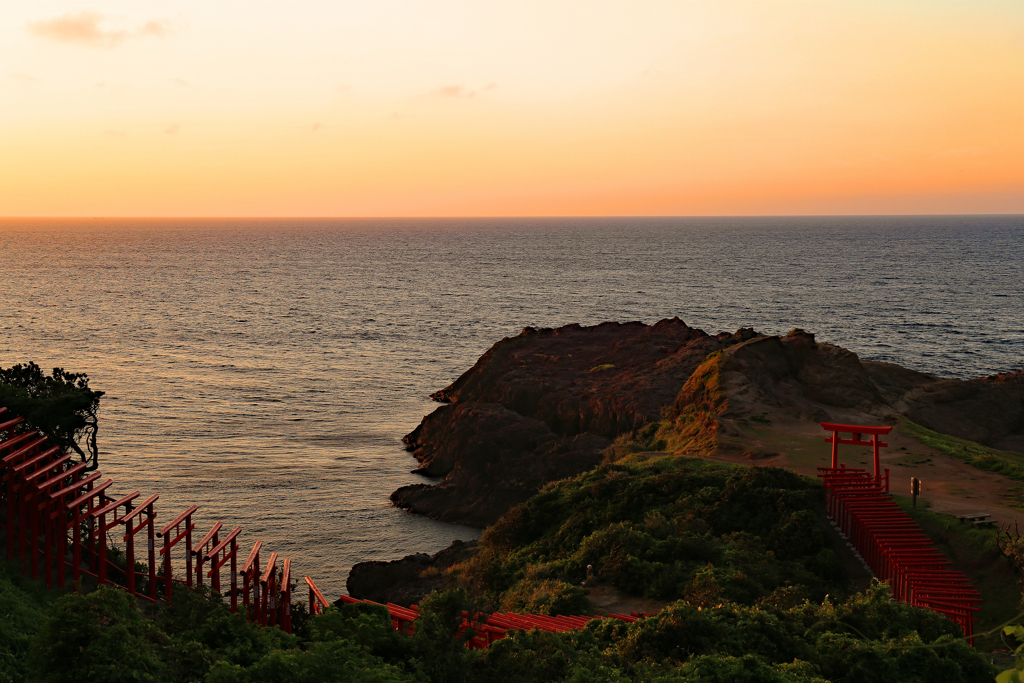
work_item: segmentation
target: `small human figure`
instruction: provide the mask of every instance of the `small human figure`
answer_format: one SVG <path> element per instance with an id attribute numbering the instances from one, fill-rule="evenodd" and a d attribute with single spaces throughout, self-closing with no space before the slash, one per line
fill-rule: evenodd
<path id="1" fill-rule="evenodd" d="M 592 565 L 588 564 L 586 572 L 586 578 L 583 585 L 587 586 L 591 584 L 593 576 L 593 569 Z"/>

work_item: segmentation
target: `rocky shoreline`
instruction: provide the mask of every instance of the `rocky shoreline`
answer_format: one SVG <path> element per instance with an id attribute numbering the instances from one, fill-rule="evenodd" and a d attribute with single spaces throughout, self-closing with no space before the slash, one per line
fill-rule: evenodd
<path id="1" fill-rule="evenodd" d="M 523 330 L 519 335 L 499 341 L 456 381 L 431 396 L 443 404 L 403 439 L 420 466 L 413 472 L 444 478 L 439 484 L 405 486 L 390 496 L 395 505 L 440 520 L 487 527 L 508 510 L 535 495 L 546 483 L 585 473 L 612 456 L 624 442 L 655 450 L 696 455 L 744 447 L 742 425 L 782 418 L 860 424 L 904 416 L 929 429 L 999 448 L 1024 452 L 1024 371 L 968 380 L 944 379 L 887 363 L 864 361 L 851 351 L 815 340 L 814 335 L 797 329 L 782 337 L 761 334 L 748 328 L 712 336 L 673 317 L 650 326 L 637 322 Z M 391 563 L 362 563 L 352 569 L 349 594 L 398 603 L 413 601 L 447 568 L 473 552 L 471 546 L 458 543 L 434 556 L 413 556 Z"/>
<path id="2" fill-rule="evenodd" d="M 813 335 L 799 330 L 784 337 L 762 335 L 748 328 L 712 336 L 675 318 L 648 326 L 642 323 L 605 323 L 592 327 L 570 325 L 555 329 L 525 328 L 520 335 L 497 342 L 469 371 L 431 397 L 446 404 L 430 414 L 403 440 L 420 465 L 413 471 L 445 479 L 438 484 L 405 486 L 390 496 L 395 505 L 444 521 L 487 526 L 516 504 L 535 494 L 545 483 L 582 473 L 597 465 L 615 438 L 634 437 L 647 425 L 664 419 L 667 409 L 684 414 L 692 398 L 680 392 L 712 352 L 724 351 L 728 361 L 720 368 L 721 389 L 729 405 L 714 416 L 728 432 L 730 421 L 794 410 L 810 420 L 877 420 L 900 413 L 930 429 L 1000 448 L 1024 448 L 1024 379 L 1021 372 L 970 380 L 943 379 L 890 364 L 860 360 L 856 354 L 836 346 L 816 342 Z"/>
<path id="3" fill-rule="evenodd" d="M 753 329 L 711 336 L 675 318 L 649 326 L 642 323 L 605 323 L 592 327 L 570 325 L 555 329 L 525 328 L 520 335 L 499 341 L 456 381 L 430 397 L 446 404 L 424 418 L 421 425 L 403 439 L 421 467 L 414 471 L 446 478 L 436 486 L 414 485 L 397 489 L 390 498 L 399 507 L 445 521 L 488 526 L 515 504 L 526 501 L 546 483 L 588 471 L 598 464 L 615 438 L 632 433 L 661 418 L 662 408 L 671 405 L 687 379 L 709 354 L 757 336 Z"/>
<path id="4" fill-rule="evenodd" d="M 401 559 L 392 561 L 374 561 L 359 563 L 352 568 L 346 583 L 347 592 L 351 596 L 374 601 L 383 604 L 392 603 L 406 606 L 416 604 L 433 591 L 445 589 L 445 570 L 469 559 L 476 553 L 477 542 L 456 540 L 447 548 L 432 555 L 421 553 L 407 556 Z"/>

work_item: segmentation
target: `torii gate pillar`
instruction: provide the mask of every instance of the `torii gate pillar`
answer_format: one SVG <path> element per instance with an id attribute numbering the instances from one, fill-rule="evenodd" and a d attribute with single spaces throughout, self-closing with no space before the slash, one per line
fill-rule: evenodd
<path id="1" fill-rule="evenodd" d="M 880 448 L 887 447 L 887 443 L 879 441 L 879 436 L 890 433 L 892 426 L 879 427 L 848 425 L 820 422 L 824 430 L 832 432 L 832 436 L 825 439 L 827 443 L 832 443 L 831 458 L 831 468 L 836 470 L 839 466 L 838 459 L 838 445 L 843 444 L 868 446 L 872 447 L 874 475 L 876 483 L 881 483 L 881 471 L 879 458 Z M 853 438 L 844 439 L 839 435 L 843 433 L 851 434 Z M 869 441 L 861 438 L 864 434 L 870 434 L 873 438 Z"/>

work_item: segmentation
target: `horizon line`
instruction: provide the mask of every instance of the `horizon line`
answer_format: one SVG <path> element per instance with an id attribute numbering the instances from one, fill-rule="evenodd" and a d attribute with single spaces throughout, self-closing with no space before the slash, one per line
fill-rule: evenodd
<path id="1" fill-rule="evenodd" d="M 723 214 L 554 214 L 492 215 L 355 215 L 347 216 L 313 215 L 166 215 L 155 216 L 135 215 L 64 215 L 0 216 L 0 220 L 191 220 L 199 219 L 210 220 L 446 220 L 469 219 L 575 219 L 592 218 L 596 219 L 639 218 L 661 219 L 672 218 L 831 218 L 854 217 L 975 217 L 985 216 L 1024 217 L 1024 213 L 986 212 L 962 213 L 838 213 Z"/>

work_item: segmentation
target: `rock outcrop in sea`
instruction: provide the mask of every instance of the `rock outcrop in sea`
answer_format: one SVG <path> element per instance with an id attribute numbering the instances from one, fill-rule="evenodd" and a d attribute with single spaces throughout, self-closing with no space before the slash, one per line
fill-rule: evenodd
<path id="1" fill-rule="evenodd" d="M 685 381 L 709 354 L 757 336 L 751 329 L 712 337 L 676 318 L 649 326 L 642 323 L 605 323 L 592 327 L 570 325 L 555 329 L 525 328 L 520 335 L 497 342 L 470 370 L 431 397 L 446 404 L 424 418 L 421 425 L 403 439 L 420 464 L 416 472 L 446 478 L 435 486 L 423 484 L 404 487 L 391 494 L 394 504 L 442 520 L 486 527 L 512 506 L 530 498 L 547 482 L 579 474 L 600 464 L 604 451 L 619 434 L 628 434 L 661 417 L 662 408 L 671 405 Z"/>
<path id="2" fill-rule="evenodd" d="M 591 327 L 569 325 L 555 329 L 525 328 L 520 335 L 497 342 L 469 371 L 431 397 L 445 404 L 427 416 L 404 440 L 420 464 L 416 472 L 444 478 L 439 484 L 405 486 L 391 494 L 394 504 L 437 519 L 486 527 L 513 506 L 528 499 L 548 482 L 580 474 L 599 464 L 615 438 L 640 435 L 647 425 L 667 419 L 686 425 L 673 443 L 678 452 L 699 453 L 720 443 L 719 436 L 736 433 L 735 420 L 766 419 L 783 413 L 797 419 L 863 423 L 901 414 L 930 429 L 1000 448 L 1024 450 L 1024 381 L 1018 372 L 966 381 L 941 378 L 885 363 L 862 360 L 851 351 L 815 340 L 814 335 L 797 330 L 786 336 L 767 336 L 748 328 L 712 336 L 675 318 L 648 326 L 642 323 L 605 323 Z"/>
<path id="3" fill-rule="evenodd" d="M 407 556 L 399 560 L 389 561 L 372 561 L 360 563 L 353 567 L 348 577 L 346 587 L 349 595 L 383 604 L 392 603 L 406 606 L 418 603 L 433 590 L 445 590 L 445 573 L 448 568 L 466 561 L 476 553 L 477 541 L 456 541 L 451 546 L 433 555 L 422 553 Z"/>

